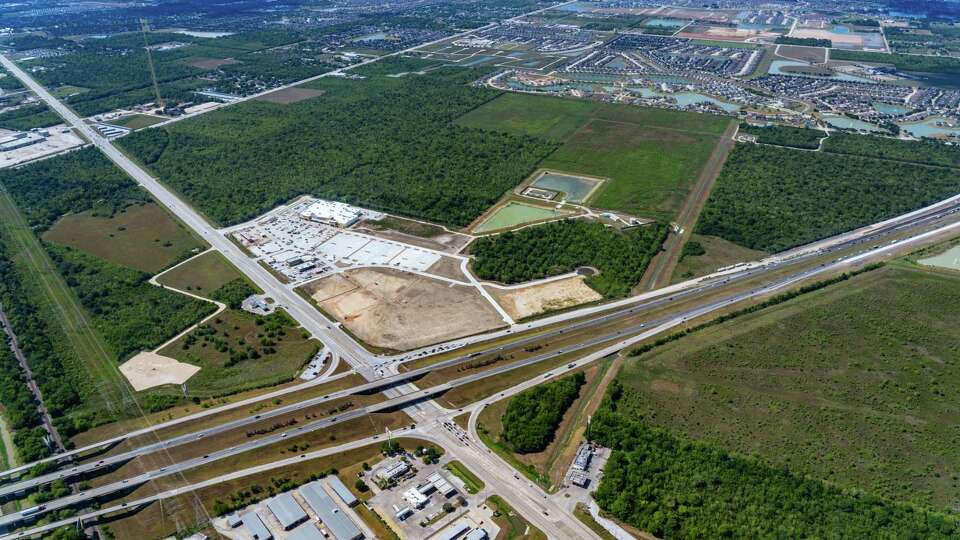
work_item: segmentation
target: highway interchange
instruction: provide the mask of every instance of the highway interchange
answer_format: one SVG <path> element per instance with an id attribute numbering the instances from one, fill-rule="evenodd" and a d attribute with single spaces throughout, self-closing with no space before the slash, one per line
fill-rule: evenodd
<path id="1" fill-rule="evenodd" d="M 960 228 L 955 216 L 960 208 L 960 196 L 914 212 L 770 258 L 611 304 L 581 309 L 519 325 L 503 331 L 459 341 L 457 346 L 471 346 L 472 351 L 417 369 L 397 373 L 398 362 L 414 357 L 414 353 L 382 358 L 366 350 L 265 269 L 255 263 L 202 216 L 108 141 L 2 54 L 0 62 L 73 127 L 283 307 L 338 358 L 348 362 L 368 383 L 198 430 L 26 480 L 0 485 L 0 498 L 59 479 L 85 474 L 145 455 L 251 425 L 357 393 L 384 390 L 387 400 L 229 447 L 47 503 L 44 512 L 53 511 L 246 452 L 382 410 L 401 407 L 415 420 L 416 427 L 406 428 L 403 434 L 437 442 L 474 470 L 484 471 L 484 480 L 549 536 L 595 538 L 595 534 L 562 510 L 561 504 L 510 473 L 511 467 L 475 442 L 465 444 L 436 425 L 455 413 L 428 399 L 451 389 L 520 368 L 590 350 L 572 362 L 576 368 L 655 336 L 663 335 L 698 318 L 788 289 L 795 285 L 908 250 Z M 581 333 L 588 336 L 576 343 L 424 389 L 417 388 L 411 381 L 436 370 L 466 363 L 479 356 L 513 350 L 561 336 Z M 29 529 L 0 538 L 12 538 L 38 534 L 58 526 L 113 513 L 231 479 L 370 444 L 378 437 L 367 438 L 219 477 L 122 505 L 107 507 L 39 528 Z M 241 406 L 235 403 L 138 430 L 44 460 L 62 462 L 165 428 L 194 421 Z M 485 404 L 567 371 L 561 366 L 465 408 L 475 414 Z M 634 322 L 643 312 L 683 304 L 682 308 L 643 322 Z M 272 398 L 335 379 L 328 377 L 268 394 Z M 11 480 L 36 464 L 31 463 L 0 473 L 0 479 Z M 22 511 L 0 517 L 0 526 L 23 522 Z M 628 322 L 616 330 L 593 335 L 590 329 L 609 326 L 620 321 Z M 689 306 L 684 303 L 727 290 L 734 292 Z M 757 287 L 739 290 L 744 282 L 760 280 L 773 275 Z M 498 340 L 520 332 L 531 332 L 506 343 Z M 476 442 L 475 423 L 477 414 L 472 415 L 469 430 Z M 376 367 L 387 365 L 393 372 L 380 376 Z M 269 398 L 263 397 L 242 401 L 243 406 Z"/>

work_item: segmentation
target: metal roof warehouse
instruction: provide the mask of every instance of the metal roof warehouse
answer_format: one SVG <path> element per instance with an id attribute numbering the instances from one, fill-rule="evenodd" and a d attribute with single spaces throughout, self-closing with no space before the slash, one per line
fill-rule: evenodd
<path id="1" fill-rule="evenodd" d="M 319 481 L 314 481 L 300 488 L 299 493 L 316 514 L 324 525 L 333 535 L 338 540 L 354 540 L 362 538 L 362 533 L 349 517 L 344 514 L 328 494 L 323 489 Z"/>

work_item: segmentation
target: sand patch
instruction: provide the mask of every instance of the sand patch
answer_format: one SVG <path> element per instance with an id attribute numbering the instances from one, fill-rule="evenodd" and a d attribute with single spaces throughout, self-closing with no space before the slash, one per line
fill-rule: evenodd
<path id="1" fill-rule="evenodd" d="M 182 384 L 199 371 L 200 367 L 178 361 L 174 359 L 151 352 L 141 352 L 120 366 L 120 370 L 136 391 L 140 391 L 168 384 Z"/>
<path id="2" fill-rule="evenodd" d="M 322 279 L 305 286 L 306 291 L 317 301 L 321 308 L 342 323 L 350 331 L 371 346 L 397 350 L 408 350 L 439 342 L 493 330 L 505 325 L 496 311 L 473 287 L 453 285 L 446 282 L 391 269 L 356 269 Z"/>
<path id="3" fill-rule="evenodd" d="M 255 99 L 262 101 L 279 104 L 290 104 L 320 96 L 324 94 L 323 90 L 297 87 L 290 87 L 266 94 Z"/>
<path id="4" fill-rule="evenodd" d="M 584 277 L 576 276 L 564 279 L 517 289 L 498 289 L 491 287 L 487 288 L 511 317 L 517 320 L 550 311 L 559 310 L 602 299 L 602 296 L 584 283 Z"/>

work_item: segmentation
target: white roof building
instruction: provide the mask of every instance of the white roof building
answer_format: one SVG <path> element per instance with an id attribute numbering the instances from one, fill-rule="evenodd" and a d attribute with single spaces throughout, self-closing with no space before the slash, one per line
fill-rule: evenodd
<path id="1" fill-rule="evenodd" d="M 348 227 L 360 220 L 363 215 L 363 211 L 359 208 L 343 203 L 335 201 L 320 200 L 316 200 L 300 213 L 302 218 L 309 220 L 344 227 Z"/>
<path id="2" fill-rule="evenodd" d="M 411 488 L 402 493 L 402 497 L 414 507 L 419 509 L 426 505 L 429 500 L 429 497 L 425 495 L 415 488 Z"/>

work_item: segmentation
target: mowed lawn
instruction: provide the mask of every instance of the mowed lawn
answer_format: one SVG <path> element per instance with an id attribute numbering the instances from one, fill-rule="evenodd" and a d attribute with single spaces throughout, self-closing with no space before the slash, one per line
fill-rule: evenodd
<path id="1" fill-rule="evenodd" d="M 560 147 L 541 162 L 540 166 L 569 172 L 611 178 L 588 203 L 593 207 L 618 211 L 665 220 L 673 219 L 700 174 L 723 132 L 731 120 L 724 117 L 660 109 L 540 96 L 508 93 L 480 107 L 458 119 L 458 125 L 541 137 L 563 143 Z"/>
<path id="2" fill-rule="evenodd" d="M 203 243 L 157 204 L 149 203 L 144 205 L 127 207 L 111 217 L 98 216 L 95 211 L 70 214 L 57 221 L 42 237 L 47 241 L 75 248 L 107 261 L 148 273 L 154 274 L 185 256 L 194 249 L 203 249 Z"/>
<path id="3" fill-rule="evenodd" d="M 220 253 L 216 251 L 208 251 L 181 264 L 160 275 L 157 280 L 161 284 L 180 290 L 188 291 L 201 296 L 207 297 L 215 291 L 233 280 L 243 277 L 237 269 Z"/>
<path id="4" fill-rule="evenodd" d="M 929 270 L 898 262 L 825 289 L 694 334 L 629 361 L 619 376 L 625 387 L 629 414 L 686 437 L 708 440 L 732 451 L 758 456 L 773 464 L 821 479 L 895 499 L 927 504 L 942 510 L 956 508 L 960 498 L 957 471 L 960 467 L 960 447 L 955 443 L 960 415 L 960 355 L 956 329 L 960 327 L 960 273 Z"/>

